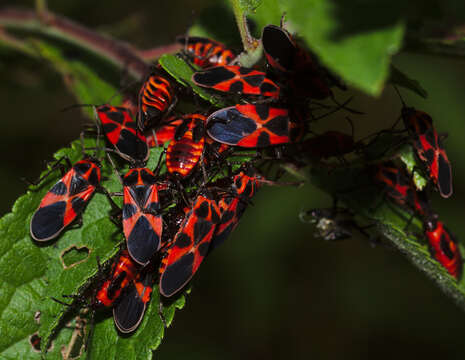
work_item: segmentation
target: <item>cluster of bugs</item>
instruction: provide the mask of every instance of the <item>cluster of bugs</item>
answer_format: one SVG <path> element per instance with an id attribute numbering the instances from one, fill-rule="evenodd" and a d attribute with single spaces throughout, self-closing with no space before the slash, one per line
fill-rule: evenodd
<path id="1" fill-rule="evenodd" d="M 419 163 L 419 168 L 410 173 L 405 164 L 395 157 L 366 166 L 364 175 L 373 180 L 374 184 L 380 188 L 383 196 L 411 214 L 407 222 L 406 231 L 414 217 L 418 217 L 422 223 L 423 236 L 427 241 L 431 255 L 435 259 L 457 280 L 461 277 L 462 269 L 462 258 L 457 239 L 439 218 L 438 214 L 432 209 L 429 198 L 430 189 L 435 188 L 443 198 L 449 198 L 453 192 L 451 165 L 448 158 L 442 142 L 442 136 L 436 131 L 431 117 L 426 113 L 403 104 L 401 115 L 405 129 L 408 134 L 407 141 L 411 146 Z M 352 236 L 352 229 L 356 229 L 363 234 L 369 236 L 362 227 L 358 226 L 348 210 L 335 207 L 328 209 L 314 209 L 303 214 L 312 216 L 312 222 L 317 224 L 317 235 L 327 240 L 339 240 Z M 363 148 L 370 144 L 355 144 L 350 136 L 342 134 L 331 136 L 337 145 L 333 144 L 331 156 L 342 156 L 359 148 L 363 154 Z M 428 180 L 430 187 L 419 189 L 414 180 L 415 172 L 422 173 Z M 317 151 L 320 158 L 327 157 L 322 146 Z M 313 145 L 315 141 L 320 141 L 321 137 L 306 140 Z M 329 132 L 322 135 L 327 138 Z"/>
<path id="2" fill-rule="evenodd" d="M 123 191 L 110 194 L 103 186 L 101 167 L 104 160 L 87 155 L 69 168 L 62 178 L 48 191 L 31 219 L 30 234 L 35 241 L 42 242 L 54 239 L 79 219 L 96 190 L 105 193 L 113 209 L 110 216 L 121 227 L 125 239 L 120 251 L 107 267 L 99 270 L 101 276 L 89 291 L 71 295 L 80 306 L 86 305 L 94 310 L 103 307 L 112 309 L 115 325 L 121 333 L 130 333 L 136 330 L 142 320 L 155 285 L 162 297 L 169 298 L 181 292 L 196 273 L 204 259 L 232 233 L 260 185 L 272 183 L 267 165 L 282 160 L 298 164 L 303 156 L 322 163 L 329 158 L 343 159 L 347 153 L 363 151 L 365 143 L 354 141 L 353 137 L 337 131 L 328 131 L 319 135 L 309 131 L 309 123 L 317 120 L 311 107 L 323 100 L 332 101 L 333 105 L 321 105 L 323 109 L 354 111 L 336 101 L 331 87 L 346 88 L 341 82 L 320 65 L 314 56 L 308 51 L 282 26 L 268 25 L 262 31 L 262 42 L 266 61 L 264 70 L 243 67 L 239 64 L 235 53 L 222 44 L 210 39 L 195 37 L 178 38 L 185 48 L 180 55 L 193 68 L 192 83 L 219 96 L 238 99 L 235 105 L 214 110 L 185 113 L 177 110 L 186 97 L 195 98 L 189 90 L 167 74 L 160 65 L 155 65 L 142 84 L 134 99 L 127 98 L 121 106 L 104 105 L 94 106 L 99 132 L 106 138 L 105 156 L 119 177 Z M 391 161 L 368 165 L 374 182 L 380 185 L 389 199 L 423 219 L 425 235 L 434 257 L 457 279 L 460 275 L 461 259 L 456 240 L 430 207 L 425 192 L 417 190 L 410 174 Z M 428 114 L 403 106 L 402 117 L 411 142 L 425 173 L 444 198 L 452 194 L 451 168 L 440 139 Z M 313 216 L 327 219 L 324 238 L 333 239 L 350 236 L 349 226 L 355 226 L 353 221 L 337 222 L 338 211 L 312 211 Z M 146 168 L 153 147 L 165 147 L 156 169 Z M 232 160 L 237 153 L 252 150 L 254 154 L 238 165 Z M 123 196 L 122 209 L 114 202 L 114 196 Z"/>

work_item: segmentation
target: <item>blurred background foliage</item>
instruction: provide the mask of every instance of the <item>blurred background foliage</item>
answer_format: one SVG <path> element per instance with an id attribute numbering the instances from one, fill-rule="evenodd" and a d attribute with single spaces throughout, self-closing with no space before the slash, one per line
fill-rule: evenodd
<path id="1" fill-rule="evenodd" d="M 259 358 L 280 359 L 371 359 L 414 358 L 433 359 L 462 359 L 465 355 L 465 316 L 437 287 L 397 252 L 384 245 L 372 246 L 365 238 L 357 237 L 342 242 L 330 243 L 313 237 L 314 227 L 299 221 L 298 214 L 303 209 L 331 206 L 331 198 L 310 186 L 302 188 L 265 188 L 259 192 L 232 237 L 208 259 L 196 277 L 185 310 L 179 311 L 155 357 L 162 359 L 255 359 Z M 77 110 L 64 113 L 59 110 L 76 102 L 67 91 L 59 75 L 45 63 L 29 59 L 15 52 L 0 53 L 0 107 L 3 120 L 0 135 L 0 150 L 3 155 L 0 164 L 1 215 L 7 213 L 18 196 L 25 192 L 26 185 L 20 178 L 35 179 L 52 153 L 77 138 L 86 119 Z M 430 94 L 427 100 L 403 91 L 406 102 L 431 114 L 439 131 L 449 133 L 446 145 L 454 174 L 454 196 L 447 201 L 434 194 L 434 207 L 460 240 L 465 242 L 465 225 L 462 220 L 465 208 L 465 160 L 463 156 L 465 76 L 465 59 L 402 53 L 394 57 L 393 63 L 412 78 L 417 79 Z M 135 6 L 125 1 L 63 1 L 47 1 L 50 9 L 91 28 L 107 33 L 141 48 L 148 48 L 172 43 L 176 35 L 183 34 L 203 10 L 217 2 L 213 0 L 180 0 L 173 2 L 143 2 Z M 393 123 L 400 111 L 400 101 L 389 86 L 377 99 L 356 92 L 351 106 L 368 114 L 355 120 L 355 134 L 359 138 L 379 127 Z M 446 19 L 465 14 L 458 3 L 441 10 Z M 0 6 L 33 6 L 32 0 L 0 1 Z M 350 132 L 348 125 L 341 121 L 341 129 Z"/>

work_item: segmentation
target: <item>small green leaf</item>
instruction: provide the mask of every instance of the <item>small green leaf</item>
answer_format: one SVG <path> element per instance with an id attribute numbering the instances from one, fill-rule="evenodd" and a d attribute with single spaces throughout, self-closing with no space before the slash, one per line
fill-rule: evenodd
<path id="1" fill-rule="evenodd" d="M 410 78 L 393 65 L 391 63 L 391 69 L 389 81 L 391 83 L 401 86 L 414 92 L 420 96 L 426 99 L 428 95 L 427 91 L 422 87 L 418 81 Z"/>
<path id="2" fill-rule="evenodd" d="M 307 1 L 291 0 L 285 1 L 272 2 L 271 10 L 264 4 L 257 9 L 256 15 L 252 16 L 260 28 L 270 23 L 279 24 L 278 14 L 285 13 L 286 26 L 289 30 L 298 34 L 327 67 L 341 77 L 348 83 L 372 95 L 379 95 L 389 74 L 390 58 L 400 49 L 404 32 L 404 24 L 402 12 L 397 6 L 388 6 L 387 1 L 384 5 L 376 3 L 345 1 L 311 0 Z"/>
<path id="3" fill-rule="evenodd" d="M 162 55 L 159 60 L 159 63 L 163 68 L 166 71 L 180 83 L 185 86 L 191 87 L 193 91 L 203 99 L 208 101 L 214 105 L 218 107 L 223 107 L 227 106 L 227 102 L 224 101 L 220 96 L 216 95 L 209 91 L 194 84 L 191 80 L 192 76 L 195 71 L 184 61 L 177 56 L 168 54 Z"/>
<path id="4" fill-rule="evenodd" d="M 253 12 L 256 8 L 262 4 L 263 0 L 231 0 L 234 1 L 238 1 L 239 3 L 239 5 L 244 12 L 249 13 Z"/>
<path id="5" fill-rule="evenodd" d="M 418 159 L 414 152 L 413 148 L 409 145 L 405 145 L 400 149 L 399 154 L 401 161 L 405 164 L 407 169 L 409 173 L 413 174 L 413 180 L 417 189 L 422 191 L 428 183 L 428 179 L 424 177 L 420 170 L 418 170 L 422 168 L 422 164 L 418 163 Z"/>

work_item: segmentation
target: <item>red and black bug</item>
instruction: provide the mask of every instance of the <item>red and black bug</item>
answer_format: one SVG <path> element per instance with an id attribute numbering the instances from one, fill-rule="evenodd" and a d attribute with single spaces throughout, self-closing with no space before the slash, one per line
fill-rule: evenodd
<path id="1" fill-rule="evenodd" d="M 83 211 L 86 205 L 100 184 L 101 176 L 100 164 L 96 159 L 90 158 L 86 158 L 74 164 L 70 170 L 47 192 L 33 216 L 30 225 L 30 231 L 32 238 L 38 241 L 45 241 L 50 240 L 58 236 L 64 228 L 71 224 Z"/>
<path id="2" fill-rule="evenodd" d="M 221 66 L 230 64 L 236 57 L 236 55 L 224 45 L 211 39 L 199 37 L 182 36 L 177 38 L 178 42 L 186 46 L 185 51 L 188 56 L 193 63 L 202 68 L 206 68 L 216 66 Z"/>
<path id="3" fill-rule="evenodd" d="M 281 79 L 285 82 L 292 93 L 292 96 L 303 98 L 309 97 L 315 99 L 324 99 L 332 95 L 329 84 L 328 77 L 329 74 L 321 67 L 317 63 L 313 56 L 307 51 L 297 44 L 290 34 L 284 28 L 273 25 L 268 25 L 263 29 L 262 38 L 262 42 L 265 55 L 268 63 L 278 76 Z"/>
<path id="4" fill-rule="evenodd" d="M 193 277 L 208 252 L 211 240 L 220 219 L 219 209 L 217 203 L 210 194 L 207 193 L 198 195 L 193 204 L 191 209 L 187 212 L 183 221 L 171 244 L 164 251 L 163 258 L 159 270 L 160 276 L 159 285 L 160 293 L 167 298 L 173 295 L 183 288 L 188 281 Z"/>
<path id="5" fill-rule="evenodd" d="M 424 192 L 417 192 L 415 186 L 411 178 L 403 171 L 398 168 L 391 162 L 386 162 L 376 166 L 374 176 L 375 181 L 384 186 L 385 194 L 391 199 L 401 206 L 406 206 L 422 217 L 429 216 L 430 212 L 429 202 Z"/>
<path id="6" fill-rule="evenodd" d="M 213 89 L 217 91 L 245 95 L 251 95 L 277 99 L 280 95 L 280 87 L 270 79 L 266 77 L 265 73 L 257 70 L 233 65 L 227 66 L 218 66 L 194 73 L 192 76 L 192 81 L 199 86 Z"/>
<path id="7" fill-rule="evenodd" d="M 117 303 L 114 305 L 113 310 L 114 323 L 120 332 L 125 334 L 135 331 L 142 321 L 147 305 L 150 301 L 153 287 L 153 274 L 149 271 L 144 271 L 138 274 L 135 280 L 130 283 Z"/>
<path id="8" fill-rule="evenodd" d="M 234 176 L 232 185 L 226 196 L 220 199 L 218 203 L 220 212 L 220 221 L 216 228 L 215 232 L 212 238 L 209 251 L 211 251 L 226 240 L 227 238 L 237 226 L 239 221 L 257 190 L 260 185 L 260 179 L 258 175 L 251 167 L 240 172 Z"/>
<path id="9" fill-rule="evenodd" d="M 122 216 L 123 220 L 123 230 L 126 238 L 128 251 L 133 260 L 142 265 L 146 265 L 157 251 L 160 249 L 162 232 L 163 227 L 162 220 L 162 216 L 157 212 L 161 209 L 158 197 L 159 186 L 166 187 L 157 183 L 157 179 L 154 173 L 150 170 L 146 168 L 133 168 L 128 171 L 123 179 L 123 197 L 124 195 Z"/>
<path id="10" fill-rule="evenodd" d="M 143 84 L 139 93 L 139 106 L 138 125 L 140 130 L 145 130 L 153 126 L 157 126 L 160 122 L 165 114 L 167 114 L 176 103 L 176 98 L 174 88 L 171 82 L 165 77 L 155 73 L 151 73 Z"/>
<path id="11" fill-rule="evenodd" d="M 282 28 L 275 25 L 268 25 L 263 28 L 262 37 L 262 42 L 265 56 L 268 63 L 274 70 L 283 73 L 287 73 L 291 72 L 296 61 L 295 56 L 296 58 L 297 47 L 290 34 Z"/>
<path id="12" fill-rule="evenodd" d="M 141 321 L 152 290 L 152 277 L 153 269 L 149 272 L 147 268 L 143 268 L 133 261 L 127 250 L 123 250 L 112 264 L 110 272 L 103 282 L 96 288 L 92 289 L 92 297 L 89 306 L 94 311 L 100 308 L 107 308 L 112 307 L 116 327 L 123 333 L 128 333 L 135 330 Z M 84 295 L 70 296 L 78 300 L 78 304 L 86 302 Z"/>
<path id="13" fill-rule="evenodd" d="M 431 255 L 448 271 L 450 275 L 457 279 L 460 278 L 462 271 L 462 259 L 457 240 L 444 224 L 443 222 L 438 220 L 433 216 L 425 221 L 425 236 L 428 242 Z"/>
<path id="14" fill-rule="evenodd" d="M 109 276 L 95 292 L 95 297 L 90 304 L 93 308 L 113 306 L 127 287 L 135 280 L 139 270 L 138 266 L 131 258 L 127 250 L 123 250 L 116 261 L 113 262 Z"/>
<path id="15" fill-rule="evenodd" d="M 177 127 L 183 123 L 183 119 L 173 116 L 166 120 L 163 125 L 156 129 L 158 130 L 149 131 L 146 136 L 147 144 L 150 147 L 162 146 L 166 143 L 168 143 L 174 139 L 175 134 Z"/>
<path id="16" fill-rule="evenodd" d="M 451 166 L 439 135 L 433 125 L 431 117 L 426 113 L 404 105 L 402 112 L 402 118 L 406 128 L 412 140 L 413 145 L 419 158 L 425 165 L 428 175 L 436 186 L 441 196 L 447 198 L 451 196 L 453 192 L 452 179 L 452 173 Z"/>
<path id="17" fill-rule="evenodd" d="M 123 158 L 129 161 L 146 161 L 149 155 L 148 147 L 145 136 L 137 129 L 137 125 L 130 112 L 127 108 L 121 107 L 116 107 L 108 105 L 97 106 L 96 109 L 97 115 L 102 125 L 103 132 L 108 140 L 114 147 L 119 155 Z"/>
<path id="18" fill-rule="evenodd" d="M 207 134 L 216 141 L 225 144 L 249 148 L 260 148 L 292 142 L 299 140 L 303 134 L 305 126 L 303 122 L 299 119 L 294 118 L 286 108 L 275 107 L 268 104 L 244 104 L 218 110 L 209 116 L 207 120 Z"/>
<path id="19" fill-rule="evenodd" d="M 177 174 L 183 178 L 188 176 L 199 161 L 202 155 L 205 144 L 205 124 L 206 118 L 204 115 L 197 113 L 187 114 L 182 116 L 182 122 L 177 128 L 173 139 L 168 146 L 166 156 L 166 163 L 168 172 L 172 174 Z"/>

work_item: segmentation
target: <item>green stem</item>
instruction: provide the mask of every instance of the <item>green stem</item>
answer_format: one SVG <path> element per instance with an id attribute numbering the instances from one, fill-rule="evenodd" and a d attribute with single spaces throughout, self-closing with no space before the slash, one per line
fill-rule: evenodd
<path id="1" fill-rule="evenodd" d="M 259 40 L 256 39 L 251 35 L 247 24 L 246 15 L 242 8 L 240 4 L 240 0 L 230 0 L 238 27 L 243 45 L 245 51 L 249 53 L 254 51 L 259 45 Z"/>
<path id="2" fill-rule="evenodd" d="M 33 11 L 8 8 L 0 10 L 0 27 L 6 30 L 32 33 L 33 35 L 46 36 L 66 42 L 80 48 L 85 51 L 90 52 L 104 59 L 120 69 L 125 70 L 132 76 L 136 78 L 143 78 L 148 73 L 149 65 L 141 56 L 138 50 L 127 44 L 92 31 L 68 19 L 46 11 L 40 15 Z M 41 7 L 41 11 L 45 10 Z"/>

